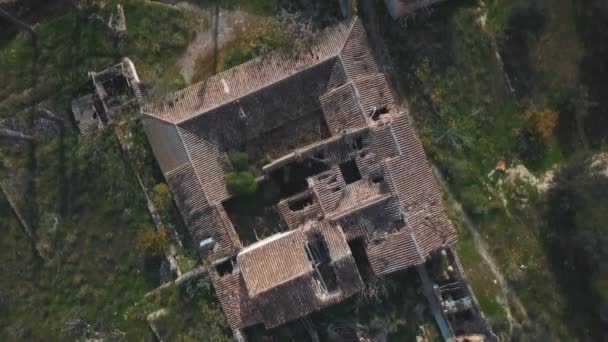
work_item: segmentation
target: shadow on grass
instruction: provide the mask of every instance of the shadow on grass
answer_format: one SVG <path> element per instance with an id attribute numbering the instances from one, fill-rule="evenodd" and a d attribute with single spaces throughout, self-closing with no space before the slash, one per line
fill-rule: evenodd
<path id="1" fill-rule="evenodd" d="M 556 281 L 565 299 L 565 313 L 567 318 L 564 322 L 571 330 L 586 338 L 600 340 L 602 335 L 601 315 L 608 312 L 608 304 L 605 299 L 608 288 L 600 281 L 608 268 L 608 239 L 607 235 L 608 217 L 608 178 L 597 174 L 593 175 L 589 170 L 589 155 L 576 155 L 567 166 L 556 173 L 554 188 L 549 192 L 544 210 L 546 221 L 541 235 L 551 270 L 556 277 Z"/>

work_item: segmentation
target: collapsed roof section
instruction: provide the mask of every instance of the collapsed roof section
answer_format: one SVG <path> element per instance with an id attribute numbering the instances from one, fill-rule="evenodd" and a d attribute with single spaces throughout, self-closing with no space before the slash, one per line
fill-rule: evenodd
<path id="1" fill-rule="evenodd" d="M 423 263 L 433 251 L 456 242 L 456 233 L 445 212 L 440 193 L 419 140 L 406 111 L 395 103 L 387 81 L 374 61 L 363 26 L 357 18 L 326 30 L 307 52 L 296 55 L 279 51 L 257 58 L 169 96 L 161 102 L 146 104 L 143 110 L 144 129 L 195 243 L 214 244 L 205 254 L 213 261 L 212 281 L 231 327 L 236 330 L 259 323 L 271 328 L 336 303 L 362 289 L 361 273 L 366 271 L 357 266 L 349 242 L 362 241 L 373 274 L 383 275 Z M 257 144 L 280 131 L 295 132 L 309 121 L 318 119 L 326 130 L 317 132 L 314 141 L 293 136 L 291 151 L 280 155 L 262 167 L 260 179 L 295 163 L 315 163 L 323 165 L 323 170 L 306 178 L 306 189 L 281 199 L 275 207 L 286 230 L 248 246 L 243 246 L 222 204 L 231 198 L 224 176 L 233 169 L 227 153 Z"/>
<path id="2" fill-rule="evenodd" d="M 133 64 L 130 59 L 124 57 L 122 62 L 98 72 L 89 72 L 92 88 L 92 92 L 72 101 L 72 111 L 76 121 L 82 134 L 86 135 L 90 134 L 100 127 L 107 123 L 112 121 L 121 110 L 132 104 L 138 104 L 143 102 L 143 98 L 141 84 Z"/>

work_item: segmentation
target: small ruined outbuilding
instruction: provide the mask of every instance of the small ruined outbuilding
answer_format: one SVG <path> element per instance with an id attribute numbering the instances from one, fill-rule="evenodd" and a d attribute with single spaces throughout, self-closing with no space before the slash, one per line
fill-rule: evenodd
<path id="1" fill-rule="evenodd" d="M 92 87 L 92 91 L 85 95 L 72 101 L 72 111 L 81 133 L 86 135 L 91 133 L 109 122 L 111 122 L 120 111 L 127 106 L 143 102 L 142 90 L 142 86 L 134 66 L 130 59 L 124 57 L 121 62 L 102 71 L 98 72 L 90 72 L 89 75 Z"/>
<path id="2" fill-rule="evenodd" d="M 380 276 L 422 264 L 439 250 L 452 247 L 457 241 L 456 231 L 447 216 L 438 187 L 407 110 L 396 103 L 384 74 L 374 61 L 363 26 L 357 18 L 327 29 L 305 53 L 274 52 L 230 69 L 168 96 L 163 101 L 143 105 L 143 124 L 150 143 L 192 237 L 204 257 L 211 261 L 210 276 L 229 323 L 235 332 L 256 324 L 272 328 L 337 303 L 363 289 L 362 273 L 367 272 Z M 242 151 L 245 146 L 253 160 L 262 160 L 261 156 L 272 156 L 257 174 L 259 183 L 294 164 L 317 165 L 321 171 L 307 176 L 304 189 L 283 197 L 274 207 L 280 219 L 277 233 L 245 247 L 223 204 L 232 197 L 224 176 L 233 169 L 228 156 L 232 151 Z M 366 268 L 354 255 L 363 255 Z"/>

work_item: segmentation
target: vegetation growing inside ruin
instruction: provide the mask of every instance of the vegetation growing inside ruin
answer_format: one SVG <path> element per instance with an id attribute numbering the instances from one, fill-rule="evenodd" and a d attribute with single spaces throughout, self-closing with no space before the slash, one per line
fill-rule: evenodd
<path id="1" fill-rule="evenodd" d="M 362 292 L 334 306 L 310 316 L 310 321 L 316 329 L 321 341 L 328 341 L 339 338 L 346 340 L 355 340 L 357 336 L 384 339 L 391 341 L 404 341 L 415 340 L 417 336 L 423 336 L 430 341 L 437 341 L 441 339 L 440 334 L 431 317 L 427 316 L 428 311 L 425 311 L 426 303 L 423 295 L 417 292 L 419 281 L 415 269 L 381 278 L 368 279 L 368 284 Z M 267 331 L 257 326 L 246 330 L 248 337 L 255 341 L 266 338 L 282 341 L 310 341 L 310 336 L 305 324 L 301 320 Z"/>
<path id="2" fill-rule="evenodd" d="M 250 168 L 247 154 L 242 152 L 235 152 L 230 155 L 230 160 L 234 170 L 230 172 L 225 176 L 227 187 L 231 193 L 236 196 L 250 196 L 254 194 L 258 188 L 254 173 Z"/>

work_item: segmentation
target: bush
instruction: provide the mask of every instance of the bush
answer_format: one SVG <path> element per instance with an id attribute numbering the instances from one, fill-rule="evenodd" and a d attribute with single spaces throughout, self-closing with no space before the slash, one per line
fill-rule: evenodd
<path id="1" fill-rule="evenodd" d="M 471 214 L 477 217 L 482 217 L 487 215 L 493 210 L 500 206 L 499 205 L 496 200 L 496 199 L 487 194 L 481 186 L 476 184 L 472 184 L 463 189 L 461 193 L 461 198 L 464 208 Z"/>
<path id="2" fill-rule="evenodd" d="M 141 226 L 139 229 L 136 244 L 137 249 L 141 251 L 150 253 L 154 255 L 158 255 L 162 253 L 167 249 L 169 244 L 169 240 L 167 232 L 164 228 L 160 229 L 156 229 L 152 227 L 146 226 Z"/>
<path id="3" fill-rule="evenodd" d="M 524 116 L 525 123 L 529 130 L 533 132 L 540 138 L 544 140 L 548 140 L 552 135 L 553 131 L 557 124 L 559 116 L 559 113 L 554 110 L 550 109 L 538 110 L 535 108 L 530 108 L 525 111 Z"/>
<path id="4" fill-rule="evenodd" d="M 172 196 L 168 187 L 166 183 L 160 183 L 156 184 L 152 190 L 151 198 L 152 202 L 156 205 L 158 210 L 162 211 L 166 211 L 171 208 L 172 202 Z"/>
<path id="5" fill-rule="evenodd" d="M 220 62 L 220 69 L 225 70 L 231 68 L 274 50 L 279 49 L 288 49 L 292 47 L 294 42 L 277 21 L 266 20 L 245 32 L 242 38 L 232 47 L 226 50 L 221 57 Z"/>
<path id="6" fill-rule="evenodd" d="M 246 153 L 242 152 L 234 152 L 230 154 L 229 158 L 231 163 L 233 167 L 236 171 L 247 171 L 249 163 L 248 155 Z"/>
<path id="7" fill-rule="evenodd" d="M 258 185 L 252 172 L 248 171 L 243 171 L 239 172 L 231 172 L 227 174 L 226 179 L 228 189 L 235 195 L 249 195 L 255 193 L 257 190 Z"/>

